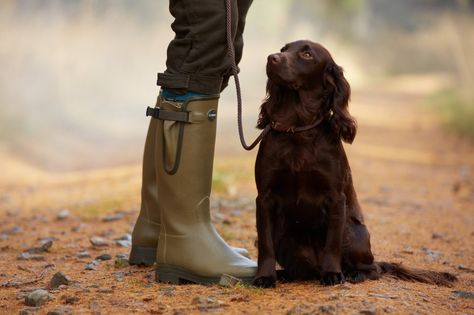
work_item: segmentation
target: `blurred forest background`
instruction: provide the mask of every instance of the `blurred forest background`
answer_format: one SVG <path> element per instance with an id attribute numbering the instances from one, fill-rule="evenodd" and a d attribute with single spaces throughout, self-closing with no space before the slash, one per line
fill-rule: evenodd
<path id="1" fill-rule="evenodd" d="M 164 70 L 167 44 L 173 36 L 170 27 L 172 19 L 168 11 L 168 1 L 144 0 L 1 0 L 0 6 L 0 150 L 8 150 L 46 170 L 63 171 L 140 162 L 148 119 L 144 117 L 145 106 L 154 104 L 158 89 L 155 84 L 156 73 Z M 241 66 L 246 131 L 249 139 L 258 133 L 254 128 L 259 106 L 265 94 L 265 64 L 267 55 L 278 50 L 284 43 L 299 39 L 309 39 L 322 43 L 333 53 L 337 63 L 343 66 L 353 89 L 369 89 L 374 82 L 407 75 L 431 76 L 444 83 L 427 101 L 453 131 L 473 136 L 474 98 L 474 0 L 277 0 L 255 0 L 249 14 L 246 27 L 244 57 Z M 240 152 L 236 128 L 235 92 L 232 84 L 223 94 L 220 110 L 218 145 L 218 154 L 225 155 Z"/>

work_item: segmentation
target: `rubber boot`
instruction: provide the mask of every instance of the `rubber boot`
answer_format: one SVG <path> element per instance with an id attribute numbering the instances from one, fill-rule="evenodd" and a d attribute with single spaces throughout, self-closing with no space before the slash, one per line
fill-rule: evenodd
<path id="1" fill-rule="evenodd" d="M 159 202 L 156 182 L 155 151 L 155 141 L 157 130 L 157 120 L 152 118 L 150 122 L 146 138 L 143 158 L 142 177 L 141 200 L 141 209 L 132 233 L 132 245 L 129 259 L 130 265 L 141 265 L 150 266 L 154 264 L 156 260 L 157 249 L 160 226 Z M 244 256 L 248 257 L 248 252 L 245 248 L 231 247 L 238 253 Z"/>
<path id="2" fill-rule="evenodd" d="M 130 265 L 143 265 L 150 266 L 154 264 L 156 260 L 156 251 L 160 226 L 160 219 L 159 206 L 156 182 L 155 153 L 155 139 L 157 123 L 157 119 L 151 119 L 146 138 L 143 158 L 142 177 L 141 200 L 141 209 L 132 233 L 132 246 L 129 258 Z"/>
<path id="3" fill-rule="evenodd" d="M 222 274 L 228 274 L 239 278 L 245 282 L 250 282 L 256 273 L 257 263 L 235 252 L 218 234 L 211 223 L 209 204 L 209 198 L 211 190 L 216 127 L 218 96 L 192 98 L 183 103 L 165 101 L 161 97 L 157 105 L 162 109 L 175 112 L 189 112 L 189 122 L 180 122 L 168 120 L 158 120 L 155 155 L 159 162 L 156 169 L 161 221 L 157 253 L 157 262 L 156 277 L 157 281 L 177 284 L 191 282 L 203 284 L 218 283 Z"/>

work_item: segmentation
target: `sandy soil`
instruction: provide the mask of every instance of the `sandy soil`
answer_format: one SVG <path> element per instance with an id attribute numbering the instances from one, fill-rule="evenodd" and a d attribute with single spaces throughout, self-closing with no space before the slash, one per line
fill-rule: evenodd
<path id="1" fill-rule="evenodd" d="M 372 237 L 372 244 L 377 260 L 401 262 L 408 266 L 452 272 L 458 275 L 459 281 L 451 288 L 402 281 L 388 277 L 359 284 L 347 284 L 325 287 L 313 282 L 281 283 L 274 289 L 266 290 L 242 286 L 232 287 L 189 285 L 175 286 L 155 283 L 153 268 L 132 267 L 115 257 L 119 253 L 128 254 L 129 248 L 115 244 L 114 240 L 129 233 L 138 213 L 140 181 L 140 165 L 117 168 L 58 174 L 45 173 L 16 158 L 3 149 L 0 153 L 3 174 L 0 178 L 0 313 L 17 314 L 21 310 L 44 314 L 62 307 L 76 314 L 197 314 L 203 312 L 229 314 L 474 314 L 474 180 L 474 145 L 444 133 L 426 109 L 417 105 L 424 95 L 407 84 L 403 85 L 390 84 L 368 91 L 357 91 L 353 97 L 352 112 L 358 119 L 360 127 L 357 139 L 347 150 L 354 175 L 356 187 Z M 243 154 L 221 159 L 216 163 L 216 175 L 212 214 L 217 228 L 230 244 L 248 248 L 252 257 L 256 259 L 255 238 L 255 190 L 252 177 L 253 154 Z M 25 305 L 25 295 L 37 288 L 49 289 L 52 299 L 36 310 Z M 35 254 L 28 260 L 19 260 L 18 256 L 28 249 L 45 243 L 44 238 L 52 238 L 52 245 L 47 251 Z M 70 276 L 70 283 L 56 289 L 48 288 L 51 277 L 58 271 Z M 100 254 L 110 254 L 112 259 L 99 262 L 95 270 L 85 270 L 86 265 Z M 112 243 L 103 247 L 93 246 L 89 239 L 94 236 L 99 236 Z M 62 220 L 57 217 L 64 208 L 70 211 Z M 81 251 L 87 251 L 91 257 L 78 257 Z"/>

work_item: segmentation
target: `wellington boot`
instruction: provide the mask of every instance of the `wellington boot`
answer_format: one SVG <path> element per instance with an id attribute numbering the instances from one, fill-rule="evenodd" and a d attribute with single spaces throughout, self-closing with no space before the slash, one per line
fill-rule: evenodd
<path id="1" fill-rule="evenodd" d="M 141 200 L 141 205 L 140 212 L 132 233 L 132 246 L 129 259 L 131 265 L 141 265 L 150 266 L 154 264 L 156 259 L 160 222 L 159 203 L 156 181 L 155 152 L 155 142 L 157 131 L 158 120 L 152 118 L 150 122 L 146 138 L 143 158 L 142 177 Z M 234 251 L 244 256 L 248 257 L 248 252 L 245 248 L 232 247 Z"/>
<path id="2" fill-rule="evenodd" d="M 162 118 L 156 119 L 157 123 L 155 151 L 158 194 L 160 218 L 160 225 L 157 250 L 157 264 L 156 277 L 158 281 L 175 283 L 190 282 L 206 284 L 219 282 L 221 275 L 228 274 L 241 279 L 245 282 L 250 282 L 255 274 L 257 266 L 255 262 L 239 254 L 224 242 L 211 224 L 209 204 L 209 197 L 211 192 L 218 96 L 211 97 L 194 97 L 183 103 L 164 100 L 160 97 L 158 103 Z M 185 112 L 186 122 L 178 121 L 176 117 Z"/>

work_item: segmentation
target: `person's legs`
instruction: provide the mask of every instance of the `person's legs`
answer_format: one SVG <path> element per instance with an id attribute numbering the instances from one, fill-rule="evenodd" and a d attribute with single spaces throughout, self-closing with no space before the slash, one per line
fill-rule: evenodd
<path id="1" fill-rule="evenodd" d="M 223 80 L 230 72 L 230 60 L 228 59 L 225 32 L 225 1 L 212 0 L 206 1 L 186 0 L 170 1 L 170 10 L 176 19 L 172 26 L 177 36 L 169 45 L 168 52 L 167 69 L 164 74 L 159 74 L 158 84 L 162 86 L 161 95 L 182 101 L 191 96 L 196 97 L 211 93 L 217 93 L 224 88 L 222 84 Z M 164 175 L 158 175 L 155 181 L 153 179 L 155 172 L 159 172 L 158 168 L 162 166 L 160 147 L 155 147 L 154 140 L 158 141 L 161 137 L 175 144 L 176 132 L 166 133 L 163 128 L 156 128 L 156 123 L 152 122 L 147 137 L 144 158 L 142 192 L 142 208 L 133 233 L 131 258 L 131 263 L 153 264 L 153 249 L 153 243 L 158 242 L 158 236 L 160 220 L 160 210 L 169 208 L 166 204 L 176 207 L 176 200 L 169 200 L 167 193 L 159 199 L 156 187 L 156 180 L 163 181 Z M 230 253 L 227 246 L 215 232 L 203 238 L 208 244 L 200 244 L 206 246 L 219 244 L 222 250 L 219 258 L 205 267 L 186 266 L 192 269 L 188 274 L 203 274 L 203 270 L 214 265 L 214 273 L 218 274 L 229 269 L 229 265 L 235 265 L 233 271 L 237 275 L 243 276 L 253 272 L 253 262 L 241 259 L 234 251 L 246 254 L 244 249 L 235 249 Z M 236 60 L 240 61 L 242 53 L 242 35 L 246 14 L 252 1 L 246 0 L 239 2 L 239 8 L 233 7 L 233 34 L 236 44 Z M 207 168 L 205 178 L 194 179 L 200 182 L 205 182 L 207 177 L 212 175 L 212 168 Z M 213 153 L 207 150 L 204 159 L 212 164 Z M 157 120 L 160 126 L 182 124 L 180 123 Z M 180 207 L 189 208 L 195 206 L 182 201 Z M 197 159 L 196 150 L 192 149 L 191 159 Z M 207 230 L 213 230 L 209 222 L 200 222 L 205 224 Z M 178 219 L 171 220 L 171 224 L 183 224 Z M 190 150 L 183 146 L 183 157 Z M 212 135 L 209 139 L 214 147 L 214 141 Z M 167 242 L 163 241 L 162 247 L 166 247 Z M 213 100 L 217 109 L 217 98 Z M 184 254 L 178 251 L 176 255 L 181 256 Z M 188 108 L 194 107 L 191 101 Z M 190 129 L 198 131 L 198 127 Z M 175 190 L 183 188 L 175 186 Z M 167 185 L 164 179 L 163 187 Z M 208 196 L 209 192 L 202 195 Z M 166 212 L 162 216 L 167 217 Z M 189 176 L 184 174 L 184 178 Z"/>
<path id="2" fill-rule="evenodd" d="M 170 2 L 170 12 L 176 18 L 171 27 L 177 36 L 169 43 L 167 54 L 166 72 L 158 74 L 158 84 L 164 89 L 179 93 L 190 91 L 206 94 L 217 94 L 224 89 L 231 73 L 231 62 L 228 55 L 226 28 L 226 13 L 225 0 L 175 0 Z M 243 34 L 247 13 L 253 0 L 232 0 L 232 35 L 234 39 L 236 61 L 237 65 L 242 58 L 243 42 Z"/>

